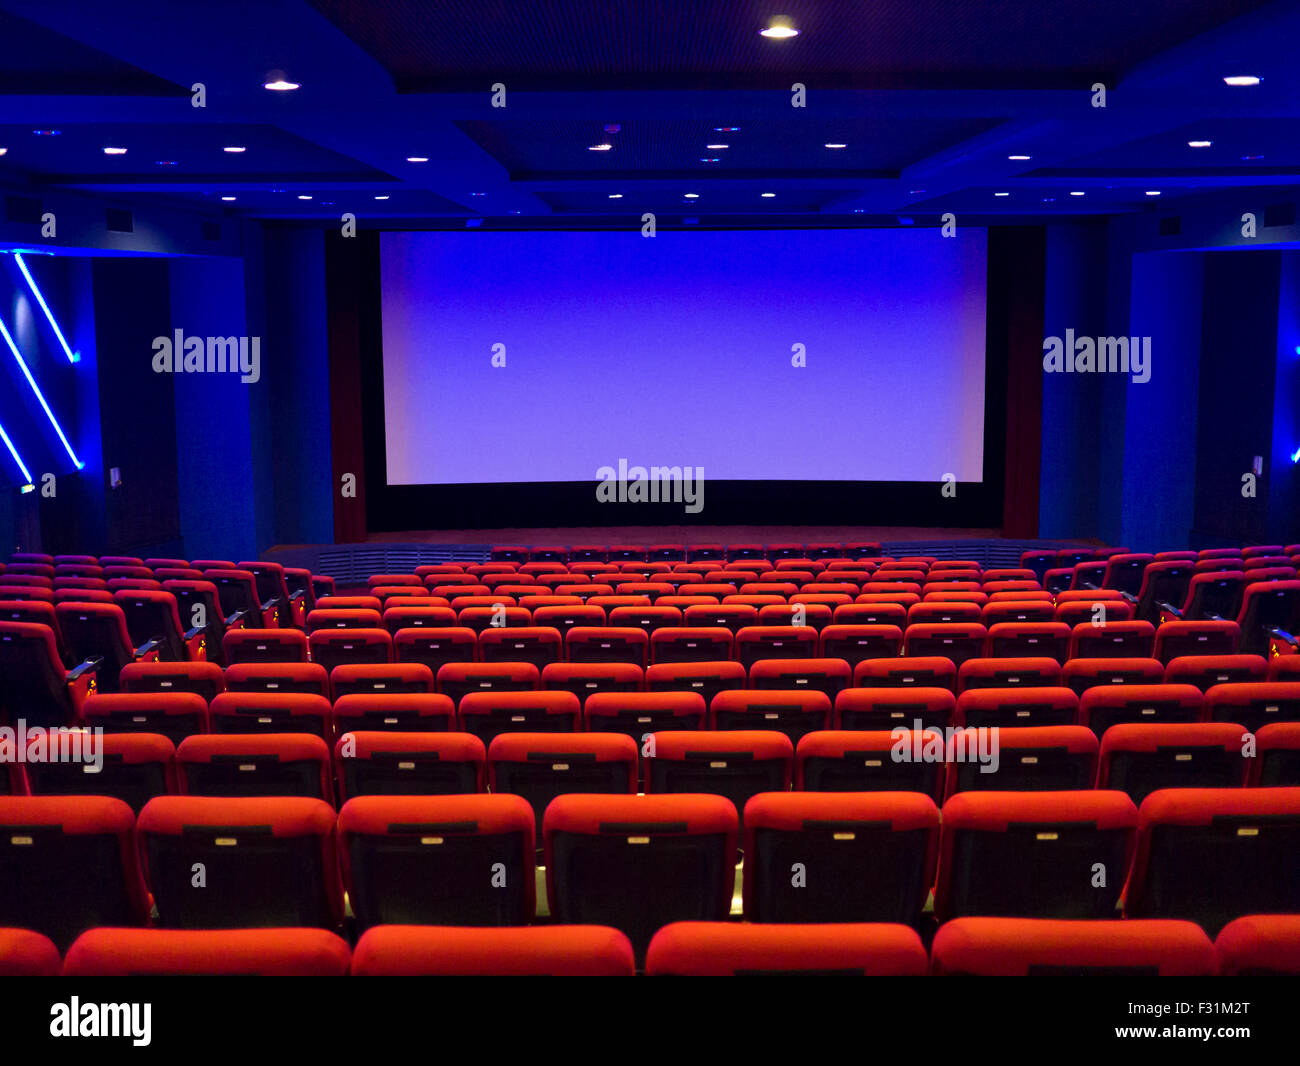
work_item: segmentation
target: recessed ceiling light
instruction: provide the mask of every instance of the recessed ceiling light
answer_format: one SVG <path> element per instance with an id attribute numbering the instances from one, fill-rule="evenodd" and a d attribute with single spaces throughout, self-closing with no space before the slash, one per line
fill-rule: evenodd
<path id="1" fill-rule="evenodd" d="M 762 198 L 773 198 L 777 195 L 772 192 L 765 192 L 760 194 Z"/>
<path id="2" fill-rule="evenodd" d="M 429 161 L 427 157 L 412 156 L 405 159 L 409 163 L 425 163 Z"/>
<path id="3" fill-rule="evenodd" d="M 107 155 L 123 155 L 127 153 L 127 149 L 123 147 L 107 146 L 103 148 L 103 153 Z"/>
<path id="4" fill-rule="evenodd" d="M 793 27 L 791 18 L 784 14 L 773 17 L 767 28 L 759 31 L 761 36 L 770 39 L 788 39 L 799 35 L 799 30 Z"/>
<path id="5" fill-rule="evenodd" d="M 684 195 L 686 199 L 695 199 L 699 198 L 699 194 L 693 193 L 688 193 Z"/>
<path id="6" fill-rule="evenodd" d="M 721 132 L 726 133 L 739 132 L 740 128 L 738 127 L 714 127 L 712 132 Z"/>
<path id="7" fill-rule="evenodd" d="M 162 166 L 176 166 L 177 162 L 173 160 L 159 160 L 155 162 L 155 165 Z"/>
<path id="8" fill-rule="evenodd" d="M 620 193 L 614 193 L 612 194 L 608 194 L 608 198 L 613 199 L 621 199 L 624 195 Z"/>
<path id="9" fill-rule="evenodd" d="M 1145 192 L 1145 195 L 1154 197 L 1161 195 L 1161 191 L 1157 190 L 1149 190 Z"/>
<path id="10" fill-rule="evenodd" d="M 471 192 L 471 197 L 483 197 L 487 194 L 484 192 Z"/>
<path id="11" fill-rule="evenodd" d="M 283 71 L 276 70 L 269 73 L 263 87 L 268 90 L 281 92 L 286 91 L 292 91 L 300 88 L 300 84 L 292 81 L 288 80 Z"/>
<path id="12" fill-rule="evenodd" d="M 301 194 L 296 197 L 300 200 L 308 201 L 312 199 L 312 196 L 303 194 Z"/>
<path id="13" fill-rule="evenodd" d="M 223 201 L 229 202 L 237 200 L 236 196 L 229 195 L 227 196 L 222 196 L 221 199 Z"/>
<path id="14" fill-rule="evenodd" d="M 847 145 L 843 143 L 827 143 L 823 146 L 828 149 L 842 149 L 847 147 Z"/>
<path id="15" fill-rule="evenodd" d="M 864 209 L 860 208 L 856 208 L 858 209 L 853 209 L 853 213 L 859 214 L 864 213 Z"/>
<path id="16" fill-rule="evenodd" d="M 37 129 L 32 132 L 38 136 L 56 136 L 61 135 L 61 131 L 56 129 Z"/>
<path id="17" fill-rule="evenodd" d="M 1007 197 L 1010 195 L 1009 192 L 1001 191 L 999 192 L 995 192 L 994 195 L 996 197 Z"/>
<path id="18" fill-rule="evenodd" d="M 373 198 L 377 201 L 384 201 L 390 198 L 388 194 L 380 194 L 382 195 L 377 195 Z"/>
<path id="19" fill-rule="evenodd" d="M 1241 160 L 1249 161 L 1258 160 L 1263 158 L 1263 154 L 1250 154 L 1241 156 Z"/>
<path id="20" fill-rule="evenodd" d="M 1226 76 L 1222 79 L 1227 85 L 1237 87 L 1258 85 L 1261 80 L 1258 76 L 1248 75 L 1236 75 L 1234 76 Z"/>
<path id="21" fill-rule="evenodd" d="M 1046 203 L 1050 203 L 1055 202 L 1056 198 L 1054 197 L 1046 197 L 1042 198 L 1042 202 Z"/>
<path id="22" fill-rule="evenodd" d="M 7 147 L 0 147 L 0 156 L 6 155 L 7 151 Z"/>
<path id="23" fill-rule="evenodd" d="M 1026 154 L 1012 154 L 1007 157 L 1009 161 L 1027 161 L 1031 159 L 1031 156 Z"/>
<path id="24" fill-rule="evenodd" d="M 1071 196 L 1080 197 L 1085 195 L 1085 191 L 1071 191 L 1070 194 Z"/>
<path id="25" fill-rule="evenodd" d="M 720 143 L 716 144 L 709 144 L 705 146 L 709 150 L 724 150 L 729 148 L 729 144 L 723 144 Z"/>
<path id="26" fill-rule="evenodd" d="M 1206 148 L 1211 147 L 1212 142 L 1208 140 L 1192 140 L 1187 142 L 1189 147 L 1194 148 Z"/>
<path id="27" fill-rule="evenodd" d="M 710 158 L 701 158 L 699 162 L 706 163 L 719 163 L 721 158 L 715 157 Z"/>
<path id="28" fill-rule="evenodd" d="M 601 143 L 593 145 L 587 147 L 589 151 L 598 151 L 600 152 L 612 150 L 612 145 L 608 143 Z"/>
<path id="29" fill-rule="evenodd" d="M 245 152 L 247 147 L 241 146 L 225 146 L 222 150 L 226 153 L 236 154 Z"/>

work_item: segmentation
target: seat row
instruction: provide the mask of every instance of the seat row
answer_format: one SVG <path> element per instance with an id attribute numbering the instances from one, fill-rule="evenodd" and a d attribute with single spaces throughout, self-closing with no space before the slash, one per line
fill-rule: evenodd
<path id="1" fill-rule="evenodd" d="M 660 928 L 649 944 L 643 972 L 649 976 L 823 975 L 908 976 L 1034 976 L 1048 974 L 1155 976 L 1300 975 L 1300 915 L 1253 915 L 1233 920 L 1212 942 L 1196 924 L 1171 919 L 1067 921 L 995 918 L 958 918 L 940 927 L 929 954 L 915 930 L 886 922 L 797 925 L 683 921 Z M 179 976 L 184 975 L 337 976 L 634 976 L 637 971 L 631 943 L 618 929 L 600 926 L 478 928 L 437 926 L 375 926 L 352 948 L 336 934 L 316 929 L 259 929 L 208 931 L 110 928 L 92 929 L 79 936 L 63 958 L 49 939 L 28 930 L 0 929 L 0 976 Z"/>
<path id="2" fill-rule="evenodd" d="M 564 794 L 549 802 L 541 823 L 546 906 L 537 907 L 536 812 L 525 799 L 513 794 L 353 797 L 338 812 L 320 800 L 301 798 L 162 796 L 148 801 L 137 818 L 123 801 L 107 797 L 0 797 L 0 925 L 33 929 L 65 949 L 85 928 L 150 924 L 165 928 L 317 927 L 339 931 L 345 920 L 344 891 L 358 932 L 376 925 L 527 925 L 540 915 L 562 924 L 607 924 L 625 932 L 640 956 L 658 928 L 677 920 L 724 920 L 732 913 L 739 842 L 743 847 L 741 910 L 751 921 L 784 923 L 884 921 L 919 927 L 932 888 L 935 920 L 972 916 L 1090 919 L 1163 917 L 1194 921 L 1212 936 L 1235 918 L 1260 913 L 1300 913 L 1300 788 L 1160 789 L 1138 805 L 1120 791 L 961 792 L 939 805 L 917 792 L 761 793 L 747 800 L 742 816 L 726 797 L 704 794 Z"/>
<path id="3" fill-rule="evenodd" d="M 726 796 L 740 808 L 758 792 L 916 791 L 940 802 L 963 791 L 1120 790 L 1137 802 L 1163 787 L 1300 787 L 1300 722 L 1278 722 L 1251 733 L 1238 723 L 1128 724 L 1112 727 L 1101 740 L 1083 725 L 982 729 L 811 730 L 796 740 L 758 720 L 752 729 L 660 730 L 635 738 L 624 732 L 501 732 L 486 739 L 471 732 L 345 731 L 332 745 L 310 733 L 226 733 L 189 735 L 176 743 L 160 733 L 107 733 L 91 747 L 85 734 L 43 734 L 26 745 L 35 756 L 0 769 L 0 795 L 108 795 L 124 800 L 135 812 L 159 795 L 252 796 L 305 796 L 334 804 L 359 795 L 444 795 L 489 791 L 522 795 L 540 815 L 552 798 L 568 793 L 708 793 Z"/>

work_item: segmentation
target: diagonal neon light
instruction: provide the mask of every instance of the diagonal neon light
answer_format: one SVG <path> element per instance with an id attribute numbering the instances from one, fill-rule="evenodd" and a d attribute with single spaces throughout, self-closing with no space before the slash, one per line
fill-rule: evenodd
<path id="1" fill-rule="evenodd" d="M 41 291 L 19 252 L 15 252 L 14 257 L 29 287 L 45 315 L 69 361 L 74 364 L 80 361 L 80 353 L 75 353 L 71 350 L 46 301 Z"/>
<path id="2" fill-rule="evenodd" d="M 30 371 L 2 318 L 0 318 L 0 332 L 60 439 L 65 449 L 78 470 L 84 469 L 84 465 L 77 457 Z"/>
<path id="3" fill-rule="evenodd" d="M 1290 456 L 1292 462 L 1296 463 L 1300 462 L 1300 448 L 1296 448 L 1298 449 Z"/>
<path id="4" fill-rule="evenodd" d="M 26 467 L 9 437 L 5 431 L 2 425 L 0 425 L 0 435 L 9 452 L 20 469 L 24 477 L 26 484 L 32 484 L 32 479 L 30 473 Z"/>

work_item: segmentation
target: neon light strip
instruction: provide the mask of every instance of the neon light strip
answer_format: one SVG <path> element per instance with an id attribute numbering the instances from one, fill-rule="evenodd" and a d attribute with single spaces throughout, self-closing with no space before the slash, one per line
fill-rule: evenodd
<path id="1" fill-rule="evenodd" d="M 51 326 L 70 363 L 76 363 L 80 361 L 80 355 L 71 350 L 42 293 L 25 263 L 21 253 L 15 252 L 14 257 L 28 285 Z"/>
<path id="2" fill-rule="evenodd" d="M 24 477 L 26 484 L 32 484 L 32 479 L 30 473 L 23 462 L 2 425 L 0 425 L 0 437 L 4 442 L 9 452 L 20 469 Z"/>
<path id="3" fill-rule="evenodd" d="M 0 318 L 0 334 L 4 339 L 59 437 L 65 449 L 78 470 L 84 469 L 84 465 L 78 458 L 67 440 L 62 429 L 50 408 L 17 347 L 2 318 Z"/>

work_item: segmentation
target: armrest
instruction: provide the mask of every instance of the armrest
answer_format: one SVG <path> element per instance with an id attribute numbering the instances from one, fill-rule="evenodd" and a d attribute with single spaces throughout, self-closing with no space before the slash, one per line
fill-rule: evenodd
<path id="1" fill-rule="evenodd" d="M 1135 607 L 1139 605 L 1139 598 L 1132 594 L 1121 590 L 1120 594 L 1123 599 Z"/>
<path id="2" fill-rule="evenodd" d="M 71 682 L 80 680 L 85 674 L 94 674 L 103 663 L 103 656 L 95 656 L 87 659 L 80 664 L 68 673 L 67 677 L 67 681 Z"/>
<path id="3" fill-rule="evenodd" d="M 1086 589 L 1096 590 L 1100 590 L 1102 586 L 1090 581 L 1081 582 L 1082 587 Z"/>
<path id="4" fill-rule="evenodd" d="M 227 628 L 242 628 L 244 620 L 246 616 L 246 612 L 242 610 L 236 610 L 224 620 Z"/>
<path id="5" fill-rule="evenodd" d="M 1295 636 L 1277 627 L 1273 627 L 1268 630 L 1269 636 L 1275 640 L 1279 640 L 1294 647 L 1300 647 L 1300 639 Z"/>
<path id="6" fill-rule="evenodd" d="M 259 605 L 261 609 L 264 612 L 270 611 L 276 608 L 280 601 L 280 597 L 276 596 Z"/>
<path id="7" fill-rule="evenodd" d="M 204 633 L 205 631 L 204 627 L 195 626 L 184 633 L 184 638 L 187 642 Z"/>
<path id="8" fill-rule="evenodd" d="M 1158 604 L 1159 609 L 1163 615 L 1167 615 L 1174 619 L 1181 619 L 1183 616 L 1182 610 L 1165 601 L 1160 601 Z"/>
<path id="9" fill-rule="evenodd" d="M 138 660 L 154 652 L 161 646 L 163 642 L 161 638 L 152 638 L 135 649 L 135 655 Z"/>
<path id="10" fill-rule="evenodd" d="M 290 593 L 289 600 L 291 603 L 296 601 L 305 599 L 306 593 L 301 590 Z"/>

